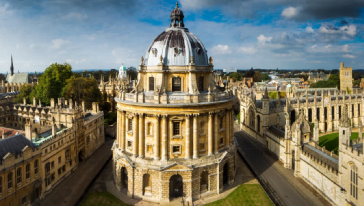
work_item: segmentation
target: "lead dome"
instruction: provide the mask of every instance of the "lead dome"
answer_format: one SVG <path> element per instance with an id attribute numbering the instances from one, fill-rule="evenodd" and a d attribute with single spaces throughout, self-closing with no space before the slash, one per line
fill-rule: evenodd
<path id="1" fill-rule="evenodd" d="M 145 58 L 144 64 L 147 66 L 157 66 L 160 62 L 161 56 L 163 65 L 168 66 L 183 66 L 187 65 L 191 62 L 191 58 L 193 55 L 193 62 L 197 66 L 208 66 L 208 59 L 207 52 L 204 46 L 200 40 L 192 33 L 188 29 L 184 27 L 184 16 L 182 10 L 179 9 L 178 4 L 176 4 L 176 8 L 172 10 L 170 17 L 171 21 L 169 28 L 168 28 L 155 38 L 149 47 L 146 53 Z"/>

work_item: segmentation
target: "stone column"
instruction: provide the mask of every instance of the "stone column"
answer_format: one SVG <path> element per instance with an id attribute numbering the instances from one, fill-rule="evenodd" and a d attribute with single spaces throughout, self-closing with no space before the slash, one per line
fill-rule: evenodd
<path id="1" fill-rule="evenodd" d="M 117 142 L 120 149 L 121 146 L 121 124 L 122 126 L 121 121 L 121 111 L 119 110 L 117 110 L 117 135 L 116 133 Z"/>
<path id="2" fill-rule="evenodd" d="M 136 157 L 138 156 L 138 131 L 139 133 L 138 128 L 138 116 L 139 115 L 135 114 L 133 120 L 133 156 Z"/>
<path id="3" fill-rule="evenodd" d="M 213 112 L 209 112 L 208 125 L 208 156 L 213 155 L 213 120 L 214 114 Z"/>
<path id="4" fill-rule="evenodd" d="M 160 158 L 160 130 L 159 132 L 160 128 L 159 115 L 158 113 L 157 115 L 155 115 L 156 120 L 155 131 L 155 151 L 154 155 L 155 154 L 154 158 L 155 160 L 159 160 Z"/>
<path id="5" fill-rule="evenodd" d="M 230 120 L 229 122 L 230 118 L 229 120 L 230 112 L 229 108 L 226 112 L 225 117 L 225 123 L 226 121 L 225 128 L 225 133 L 226 137 L 225 140 L 224 145 L 228 145 L 230 141 Z"/>
<path id="6" fill-rule="evenodd" d="M 167 148 L 168 150 L 167 141 L 167 115 L 163 115 L 162 118 L 163 119 L 162 126 L 162 158 L 160 158 L 164 161 L 168 160 L 167 159 Z"/>
<path id="7" fill-rule="evenodd" d="M 145 154 L 145 128 L 144 115 L 143 113 L 139 113 L 139 156 L 140 158 L 144 158 Z"/>
<path id="8" fill-rule="evenodd" d="M 214 140 L 215 140 L 214 145 L 214 153 L 217 154 L 219 149 L 219 140 L 218 142 L 219 136 L 219 121 L 218 116 L 219 116 L 217 112 L 215 114 L 215 125 Z"/>
<path id="9" fill-rule="evenodd" d="M 186 150 L 185 159 L 189 159 L 191 158 L 190 145 L 191 147 L 190 142 L 190 114 L 186 114 Z"/>
<path id="10" fill-rule="evenodd" d="M 193 159 L 197 159 L 198 157 L 198 114 L 193 114 Z"/>
<path id="11" fill-rule="evenodd" d="M 232 144 L 234 140 L 234 111 L 235 110 L 231 109 L 230 120 L 231 120 L 230 125 L 231 130 L 230 131 L 230 135 L 231 139 L 230 137 L 230 143 L 228 144 Z"/>
<path id="12" fill-rule="evenodd" d="M 125 124 L 126 124 L 125 119 L 125 115 L 124 111 L 121 111 L 121 128 L 120 143 L 121 146 L 120 147 L 123 152 L 125 149 Z"/>

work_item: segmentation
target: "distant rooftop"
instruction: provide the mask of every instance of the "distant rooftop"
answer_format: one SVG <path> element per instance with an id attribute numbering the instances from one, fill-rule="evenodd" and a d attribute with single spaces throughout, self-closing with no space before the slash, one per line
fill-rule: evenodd
<path id="1" fill-rule="evenodd" d="M 38 146 L 43 142 L 51 138 L 52 138 L 52 130 L 51 128 L 47 130 L 40 134 L 40 137 L 38 137 L 32 140 L 33 143 Z M 56 134 L 58 134 L 65 130 L 70 129 L 66 127 L 60 127 L 62 128 L 57 128 L 57 130 Z"/>
<path id="2" fill-rule="evenodd" d="M 3 159 L 4 156 L 10 152 L 11 153 L 15 155 L 21 154 L 25 146 L 28 146 L 34 149 L 34 148 L 38 147 L 23 135 L 21 134 L 19 134 L 5 139 L 0 140 L 0 159 Z"/>

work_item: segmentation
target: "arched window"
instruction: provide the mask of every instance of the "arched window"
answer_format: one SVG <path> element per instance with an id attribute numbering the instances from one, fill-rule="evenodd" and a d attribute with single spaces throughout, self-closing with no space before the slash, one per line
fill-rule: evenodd
<path id="1" fill-rule="evenodd" d="M 35 175 L 38 174 L 38 160 L 35 160 L 34 165 L 34 173 Z"/>
<path id="2" fill-rule="evenodd" d="M 172 91 L 181 91 L 181 78 L 179 77 L 173 77 L 172 80 Z"/>
<path id="3" fill-rule="evenodd" d="M 9 172 L 7 177 L 8 179 L 8 189 L 11 189 L 12 187 L 12 175 L 13 177 L 12 172 Z"/>
<path id="4" fill-rule="evenodd" d="M 133 124 L 132 119 L 128 119 L 128 131 L 132 131 L 133 129 Z"/>
<path id="5" fill-rule="evenodd" d="M 29 179 L 30 177 L 30 166 L 29 162 L 26 166 L 26 179 Z"/>
<path id="6" fill-rule="evenodd" d="M 149 91 L 154 91 L 154 77 L 149 77 Z"/>
<path id="7" fill-rule="evenodd" d="M 16 172 L 16 176 L 17 184 L 21 183 L 21 168 L 18 168 Z"/>
<path id="8" fill-rule="evenodd" d="M 358 179 L 357 168 L 353 163 L 350 168 L 350 194 L 353 198 L 358 199 Z"/>
<path id="9" fill-rule="evenodd" d="M 201 122 L 200 123 L 200 134 L 205 134 L 205 122 L 203 121 Z"/>
<path id="10" fill-rule="evenodd" d="M 219 126 L 220 129 L 223 129 L 223 117 L 220 117 Z"/>
<path id="11" fill-rule="evenodd" d="M 153 135 L 153 125 L 150 121 L 148 124 L 147 122 L 147 135 Z"/>

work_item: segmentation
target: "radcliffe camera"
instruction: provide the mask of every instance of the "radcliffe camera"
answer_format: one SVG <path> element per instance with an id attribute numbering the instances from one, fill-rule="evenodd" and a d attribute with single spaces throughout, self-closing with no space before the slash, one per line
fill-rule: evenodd
<path id="1" fill-rule="evenodd" d="M 150 1 L 134 0 L 55 0 L 21 1 L 0 0 L 0 90 L 0 206 L 125 206 L 129 205 L 170 206 L 364 206 L 364 157 L 363 150 L 364 100 L 364 23 L 364 1 L 314 0 L 299 1 L 209 0 Z"/>

